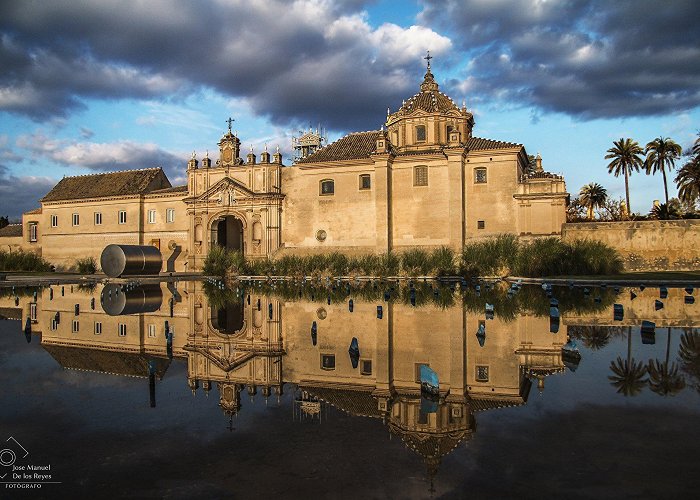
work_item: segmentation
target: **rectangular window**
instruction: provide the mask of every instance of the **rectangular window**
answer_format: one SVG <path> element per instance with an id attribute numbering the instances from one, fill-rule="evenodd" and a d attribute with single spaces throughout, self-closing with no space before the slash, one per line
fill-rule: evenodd
<path id="1" fill-rule="evenodd" d="M 148 223 L 150 224 L 154 224 L 156 221 L 156 210 L 148 210 Z"/>
<path id="2" fill-rule="evenodd" d="M 148 327 L 148 337 L 151 338 L 155 338 L 156 336 L 156 325 L 152 324 L 149 324 Z"/>
<path id="3" fill-rule="evenodd" d="M 58 323 L 55 318 L 52 318 L 51 321 L 50 328 L 52 331 L 56 331 L 57 329 Z"/>
<path id="4" fill-rule="evenodd" d="M 487 172 L 486 168 L 477 168 L 475 169 L 474 170 L 474 182 L 477 183 L 487 183 Z"/>
<path id="5" fill-rule="evenodd" d="M 324 370 L 335 370 L 335 355 L 329 354 L 321 354 L 321 368 Z"/>
<path id="6" fill-rule="evenodd" d="M 360 369 L 361 375 L 371 375 L 372 373 L 372 361 L 370 360 L 361 360 L 361 371 Z"/>
<path id="7" fill-rule="evenodd" d="M 168 208 L 166 211 L 166 223 L 173 223 L 175 218 L 175 209 L 172 208 Z"/>
<path id="8" fill-rule="evenodd" d="M 416 133 L 416 142 L 422 142 L 426 141 L 426 129 L 424 125 L 418 125 L 415 127 Z"/>
<path id="9" fill-rule="evenodd" d="M 414 186 L 428 186 L 428 166 L 418 166 L 414 168 Z"/>
<path id="10" fill-rule="evenodd" d="M 127 326 L 126 324 L 120 323 L 118 326 L 118 334 L 121 338 L 122 337 L 126 336 Z"/>
<path id="11" fill-rule="evenodd" d="M 479 221 L 477 221 L 477 229 L 485 229 L 485 221 L 481 220 Z"/>
<path id="12" fill-rule="evenodd" d="M 37 224 L 31 224 L 29 225 L 30 235 L 30 242 L 37 242 Z"/>
<path id="13" fill-rule="evenodd" d="M 97 335 L 101 335 L 102 331 L 102 323 L 100 322 L 95 322 L 94 325 L 94 334 Z"/>
<path id="14" fill-rule="evenodd" d="M 102 223 L 102 214 L 98 212 L 95 212 L 94 215 L 94 224 L 97 225 L 101 225 Z"/>
<path id="15" fill-rule="evenodd" d="M 371 179 L 369 174 L 363 174 L 359 176 L 359 189 L 362 190 L 366 190 L 371 189 Z"/>
<path id="16" fill-rule="evenodd" d="M 118 223 L 121 224 L 126 224 L 127 215 L 126 211 L 119 211 L 118 218 Z"/>
<path id="17" fill-rule="evenodd" d="M 334 181 L 332 180 L 324 180 L 320 182 L 320 194 L 323 195 L 333 195 L 334 193 Z"/>
<path id="18" fill-rule="evenodd" d="M 51 227 L 58 227 L 58 219 L 57 215 L 51 215 Z"/>
<path id="19" fill-rule="evenodd" d="M 477 382 L 488 382 L 489 380 L 489 366 L 483 365 L 476 365 L 476 373 L 475 377 Z"/>
<path id="20" fill-rule="evenodd" d="M 73 320 L 72 323 L 72 333 L 78 333 L 79 331 L 79 320 Z"/>
<path id="21" fill-rule="evenodd" d="M 32 322 L 36 322 L 37 320 L 37 304 L 35 303 L 30 303 L 30 321 Z"/>
<path id="22" fill-rule="evenodd" d="M 72 225 L 75 226 L 79 226 L 79 214 L 75 213 L 73 214 L 72 215 Z"/>

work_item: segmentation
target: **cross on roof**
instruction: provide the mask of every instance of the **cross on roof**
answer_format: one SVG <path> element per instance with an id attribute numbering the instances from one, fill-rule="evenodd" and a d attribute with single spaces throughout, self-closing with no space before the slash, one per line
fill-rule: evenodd
<path id="1" fill-rule="evenodd" d="M 430 60 L 434 57 L 430 56 L 429 50 L 428 49 L 427 54 L 424 58 L 426 61 L 427 59 L 427 68 L 429 71 L 431 67 L 430 64 Z"/>
<path id="2" fill-rule="evenodd" d="M 230 117 L 226 121 L 228 124 L 228 131 L 231 132 L 231 128 L 233 121 L 236 121 Z"/>

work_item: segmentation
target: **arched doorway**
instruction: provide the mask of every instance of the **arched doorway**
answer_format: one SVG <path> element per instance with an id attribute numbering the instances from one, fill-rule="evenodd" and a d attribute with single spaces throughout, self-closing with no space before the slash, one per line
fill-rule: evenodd
<path id="1" fill-rule="evenodd" d="M 232 251 L 238 251 L 245 253 L 244 245 L 243 224 L 237 217 L 230 215 L 220 217 L 214 221 L 213 228 L 216 238 L 215 240 L 218 245 Z"/>
<path id="2" fill-rule="evenodd" d="M 244 310 L 242 302 L 236 302 L 234 303 L 229 303 L 217 309 L 211 307 L 211 321 L 212 325 L 220 334 L 231 335 L 242 329 L 244 325 Z"/>

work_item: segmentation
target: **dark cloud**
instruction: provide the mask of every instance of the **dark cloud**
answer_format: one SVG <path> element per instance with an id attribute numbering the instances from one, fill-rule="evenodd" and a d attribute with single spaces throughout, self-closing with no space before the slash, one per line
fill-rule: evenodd
<path id="1" fill-rule="evenodd" d="M 470 77 L 454 86 L 480 100 L 498 99 L 524 106 L 533 106 L 543 110 L 561 112 L 584 119 L 666 114 L 688 110 L 700 105 L 700 32 L 697 28 L 697 3 L 690 1 L 676 1 L 663 4 L 649 0 L 606 2 L 583 0 L 560 2 L 544 2 L 536 0 L 466 1 L 447 1 L 428 0 L 420 18 L 426 25 L 448 30 L 457 46 L 473 58 L 466 72 Z"/>
<path id="2" fill-rule="evenodd" d="M 330 128 L 376 127 L 387 105 L 396 104 L 409 95 L 408 83 L 420 79 L 420 54 L 428 47 L 439 53 L 448 50 L 451 41 L 423 27 L 405 29 L 389 24 L 372 29 L 358 11 L 368 2 L 355 0 L 336 2 L 233 1 L 226 4 L 196 1 L 104 2 L 97 1 L 80 4 L 67 0 L 45 3 L 5 1 L 0 9 L 0 64 L 10 70 L 0 75 L 0 109 L 27 115 L 35 119 L 64 115 L 83 106 L 83 98 L 119 99 L 183 96 L 202 87 L 212 88 L 226 95 L 250 98 L 254 110 L 278 123 L 323 119 Z M 367 116 L 376 116 L 375 121 L 368 124 Z"/>
<path id="3" fill-rule="evenodd" d="M 0 164 L 0 216 L 7 216 L 12 220 L 21 220 L 22 213 L 38 207 L 37 200 L 44 196 L 54 185 L 56 181 L 45 177 L 25 176 L 16 176 L 11 174 L 8 168 L 4 165 Z"/>

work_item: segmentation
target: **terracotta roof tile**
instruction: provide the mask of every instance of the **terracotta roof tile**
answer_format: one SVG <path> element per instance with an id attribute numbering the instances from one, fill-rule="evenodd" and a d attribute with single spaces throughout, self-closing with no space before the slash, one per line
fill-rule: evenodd
<path id="1" fill-rule="evenodd" d="M 491 150 L 505 148 L 518 148 L 523 146 L 521 144 L 508 142 L 475 137 L 470 137 L 467 141 L 465 145 L 468 150 Z"/>
<path id="2" fill-rule="evenodd" d="M 376 399 L 372 396 L 371 391 L 349 389 L 314 387 L 305 387 L 301 388 L 314 396 L 351 415 L 380 418 L 385 414 L 378 410 L 378 404 Z"/>
<path id="3" fill-rule="evenodd" d="M 23 229 L 22 224 L 11 224 L 0 229 L 0 237 L 21 237 L 23 234 Z"/>
<path id="4" fill-rule="evenodd" d="M 157 189 L 168 188 L 172 186 L 161 168 L 149 168 L 151 169 L 132 170 L 68 177 L 63 178 L 41 201 L 46 202 L 116 196 L 123 196 L 145 194 Z"/>
<path id="5" fill-rule="evenodd" d="M 314 153 L 296 162 L 301 164 L 367 158 L 376 150 L 376 140 L 381 132 L 377 130 L 373 131 L 359 132 L 349 134 L 342 138 L 328 145 Z"/>
<path id="6" fill-rule="evenodd" d="M 182 186 L 177 186 L 161 189 L 152 190 L 149 194 L 160 194 L 181 193 L 188 193 L 188 185 L 180 185 Z"/>
<path id="7" fill-rule="evenodd" d="M 442 92 L 435 90 L 429 91 L 421 91 L 405 101 L 399 111 L 403 111 L 404 114 L 409 114 L 419 109 L 430 113 L 437 112 L 442 112 L 459 109 L 452 99 Z"/>
<path id="8" fill-rule="evenodd" d="M 40 207 L 37 208 L 26 212 L 25 211 L 24 215 L 30 215 L 41 214 L 42 212 L 42 208 Z"/>

